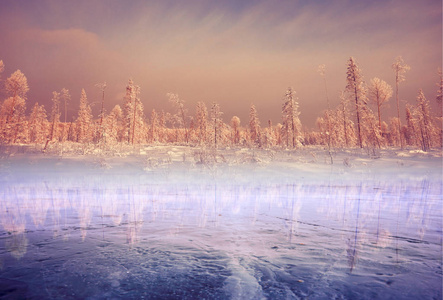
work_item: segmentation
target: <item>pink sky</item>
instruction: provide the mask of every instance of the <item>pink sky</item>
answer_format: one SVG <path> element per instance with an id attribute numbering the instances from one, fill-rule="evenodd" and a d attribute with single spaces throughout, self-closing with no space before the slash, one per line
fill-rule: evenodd
<path id="1" fill-rule="evenodd" d="M 219 102 L 227 122 L 234 115 L 238 115 L 244 125 L 247 121 L 250 103 L 255 103 L 263 126 L 269 118 L 275 123 L 279 122 L 282 97 L 287 87 L 294 86 L 299 98 L 302 124 L 312 129 L 316 118 L 326 106 L 324 86 L 317 69 L 319 64 L 326 64 L 326 74 L 329 96 L 333 107 L 339 102 L 339 94 L 345 87 L 346 63 L 350 56 L 355 57 L 367 82 L 374 77 L 379 77 L 394 86 L 394 75 L 390 65 L 399 54 L 411 68 L 400 88 L 400 99 L 414 104 L 419 89 L 423 88 L 427 98 L 435 105 L 437 69 L 442 63 L 442 1 L 393 0 L 389 1 L 109 1 L 15 1 L 5 0 L 0 2 L 0 57 L 6 65 L 2 80 L 19 68 L 27 77 L 30 87 L 28 98 L 28 109 L 36 102 L 43 103 L 49 110 L 52 91 L 59 91 L 64 87 L 70 90 L 72 97 L 70 114 L 74 117 L 78 108 L 81 88 L 85 88 L 89 101 L 99 101 L 100 93 L 94 84 L 107 81 L 106 108 L 109 112 L 115 104 L 122 104 L 126 83 L 131 76 L 140 87 L 146 115 L 153 109 L 171 111 L 172 107 L 167 100 L 166 92 L 178 93 L 186 102 L 190 113 L 194 114 L 196 101 L 203 101 L 209 106 L 214 101 Z M 392 98 L 384 117 L 394 116 L 395 104 Z M 96 105 L 93 109 L 96 115 L 100 106 Z"/>

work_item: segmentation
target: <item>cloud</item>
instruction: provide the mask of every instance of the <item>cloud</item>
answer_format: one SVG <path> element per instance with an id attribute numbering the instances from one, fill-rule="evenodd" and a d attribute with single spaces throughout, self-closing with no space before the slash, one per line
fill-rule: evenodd
<path id="1" fill-rule="evenodd" d="M 94 83 L 108 81 L 109 108 L 118 103 L 122 103 L 121 94 L 130 76 L 141 86 L 146 109 L 171 109 L 165 97 L 166 92 L 177 92 L 188 101 L 190 108 L 198 101 L 219 102 L 228 120 L 235 113 L 245 120 L 251 102 L 255 103 L 261 118 L 280 121 L 280 98 L 288 86 L 294 86 L 299 94 L 302 121 L 311 126 L 325 103 L 321 79 L 316 71 L 318 64 L 326 63 L 327 67 L 328 88 L 332 104 L 339 101 L 338 94 L 344 88 L 346 60 L 351 56 L 356 57 L 368 82 L 375 75 L 393 84 L 391 64 L 396 55 L 402 55 L 412 68 L 402 88 L 403 96 L 413 103 L 418 88 L 423 87 L 426 93 L 434 92 L 434 71 L 441 63 L 441 3 L 435 1 L 197 1 L 164 1 L 83 1 L 75 2 L 43 1 L 29 9 L 22 2 L 0 14 L 0 52 L 7 68 L 11 65 L 21 69 L 31 81 L 31 92 L 37 99 L 65 86 L 78 93 L 83 86 L 89 95 L 95 95 Z"/>

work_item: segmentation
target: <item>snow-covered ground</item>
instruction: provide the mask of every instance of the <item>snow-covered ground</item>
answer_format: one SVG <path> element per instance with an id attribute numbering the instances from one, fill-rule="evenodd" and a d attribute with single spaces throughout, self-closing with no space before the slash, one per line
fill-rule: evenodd
<path id="1" fill-rule="evenodd" d="M 434 150 L 428 153 L 409 149 L 387 149 L 369 153 L 359 149 L 334 151 L 331 156 L 322 147 L 295 150 L 220 149 L 216 151 L 186 146 L 153 146 L 123 147 L 110 150 L 89 148 L 77 149 L 71 145 L 59 145 L 43 153 L 36 147 L 18 147 L 2 148 L 0 164 L 0 298 L 58 298 L 236 299 L 440 299 L 442 294 L 442 152 Z"/>
<path id="2" fill-rule="evenodd" d="M 0 161 L 0 175 L 5 179 L 6 174 L 20 174 L 24 176 L 51 176 L 63 173 L 67 176 L 71 175 L 94 176 L 136 176 L 142 180 L 160 182 L 197 182 L 214 181 L 239 183 L 244 182 L 289 183 L 301 180 L 354 180 L 421 179 L 426 177 L 435 181 L 442 181 L 442 150 L 433 150 L 429 152 L 413 149 L 383 149 L 374 151 L 362 149 L 335 150 L 330 153 L 321 147 L 307 147 L 297 150 L 269 150 L 242 148 L 222 149 L 215 150 L 197 147 L 163 145 L 151 146 L 118 146 L 110 150 L 95 148 L 76 148 L 69 144 L 62 146 L 61 144 L 44 153 L 38 147 L 28 146 L 17 146 L 3 149 Z"/>

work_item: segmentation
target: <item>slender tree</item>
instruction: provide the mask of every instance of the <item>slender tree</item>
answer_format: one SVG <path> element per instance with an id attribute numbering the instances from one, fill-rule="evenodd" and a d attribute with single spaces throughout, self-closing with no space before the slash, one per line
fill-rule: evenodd
<path id="1" fill-rule="evenodd" d="M 370 98 L 376 106 L 377 107 L 378 117 L 379 128 L 381 129 L 381 108 L 385 103 L 389 101 L 389 100 L 392 95 L 392 90 L 391 86 L 384 81 L 378 78 L 375 78 L 371 79 L 371 84 L 369 90 L 369 94 Z"/>
<path id="2" fill-rule="evenodd" d="M 51 122 L 49 136 L 44 147 L 43 151 L 45 151 L 47 148 L 49 144 L 53 140 L 57 133 L 57 130 L 60 119 L 60 93 L 53 91 L 52 104 L 51 114 L 50 119 L 50 124 Z"/>
<path id="3" fill-rule="evenodd" d="M 101 83 L 97 83 L 95 86 L 98 88 L 99 88 L 102 93 L 101 109 L 100 114 L 100 122 L 99 124 L 101 128 L 103 122 L 104 116 L 104 108 L 105 94 L 105 90 L 107 86 L 107 83 L 105 82 Z"/>
<path id="4" fill-rule="evenodd" d="M 56 134 L 59 121 L 60 117 L 60 93 L 59 93 L 55 91 L 53 93 L 52 102 L 53 104 L 51 114 L 51 129 L 49 141 L 53 140 Z"/>
<path id="5" fill-rule="evenodd" d="M 65 129 L 67 125 L 67 107 L 69 100 L 70 102 L 71 97 L 68 89 L 64 88 L 62 88 L 61 93 L 61 100 L 63 101 L 64 105 L 64 120 L 62 137 L 64 141 L 66 135 L 65 133 Z"/>
<path id="6" fill-rule="evenodd" d="M 159 118 L 157 113 L 154 108 L 151 112 L 150 123 L 150 128 L 149 139 L 151 143 L 154 142 L 158 142 Z"/>
<path id="7" fill-rule="evenodd" d="M 87 98 L 86 93 L 84 89 L 82 89 L 81 93 L 79 110 L 78 113 L 78 117 L 76 122 L 77 132 L 77 141 L 81 143 L 87 143 L 92 141 L 92 130 L 91 126 L 92 120 L 92 111 Z"/>
<path id="8" fill-rule="evenodd" d="M 286 140 L 286 146 L 294 148 L 300 144 L 301 136 L 301 123 L 299 119 L 298 103 L 297 100 L 296 93 L 293 88 L 289 87 L 286 92 L 284 98 L 284 102 L 282 107 L 283 131 L 283 135 Z"/>
<path id="9" fill-rule="evenodd" d="M 252 145 L 259 147 L 261 147 L 261 132 L 260 123 L 255 105 L 251 104 L 249 117 L 249 121 L 250 141 Z"/>
<path id="10" fill-rule="evenodd" d="M 240 140 L 240 118 L 236 116 L 233 116 L 231 120 L 232 134 L 232 143 L 235 145 L 239 144 Z"/>
<path id="11" fill-rule="evenodd" d="M 350 125 L 349 127 L 350 120 L 348 120 L 348 102 L 349 102 L 345 96 L 345 92 L 342 92 L 340 98 L 341 99 L 340 106 L 339 111 L 340 109 L 340 116 L 342 121 L 343 127 L 343 133 L 346 147 L 349 147 L 350 143 L 349 130 Z"/>
<path id="12" fill-rule="evenodd" d="M 417 145 L 417 141 L 418 139 L 416 127 L 414 123 L 415 123 L 413 112 L 414 112 L 414 108 L 411 104 L 406 104 L 406 110 L 405 108 L 406 116 L 406 132 L 405 136 L 406 140 L 406 145 L 411 145 L 409 146 Z"/>
<path id="13" fill-rule="evenodd" d="M 115 106 L 111 111 L 108 116 L 105 117 L 104 122 L 104 126 L 106 134 L 106 143 L 113 142 L 122 142 L 124 139 L 124 135 L 125 131 L 124 124 L 123 112 L 119 104 Z"/>
<path id="14" fill-rule="evenodd" d="M 12 104 L 10 108 L 10 111 L 5 122 L 8 123 L 10 118 L 13 116 L 17 99 L 20 98 L 26 101 L 26 95 L 29 90 L 29 85 L 28 87 L 27 79 L 23 73 L 19 70 L 17 70 L 6 80 L 5 85 L 5 89 L 8 95 L 12 96 Z"/>
<path id="15" fill-rule="evenodd" d="M 6 93 L 9 97 L 3 103 L 1 107 L 1 129 L 2 142 L 14 143 L 19 131 L 24 128 L 25 118 L 24 114 L 26 109 L 26 95 L 29 90 L 27 80 L 23 73 L 19 70 L 16 70 L 5 82 L 5 89 Z"/>
<path id="16" fill-rule="evenodd" d="M 211 114 L 211 120 L 213 132 L 213 142 L 214 148 L 217 148 L 221 138 L 221 135 L 223 127 L 222 114 L 223 114 L 220 109 L 220 107 L 218 103 L 213 102 L 211 109 L 210 116 Z"/>
<path id="17" fill-rule="evenodd" d="M 48 125 L 46 111 L 43 105 L 36 103 L 33 108 L 30 115 L 29 120 L 29 142 L 34 143 L 44 143 L 47 137 L 47 129 Z"/>
<path id="18" fill-rule="evenodd" d="M 331 142 L 331 132 L 332 130 L 331 125 L 330 118 L 329 114 L 331 113 L 330 103 L 329 100 L 327 87 L 326 80 L 326 66 L 325 64 L 321 64 L 318 68 L 318 72 L 319 72 L 321 77 L 323 78 L 325 91 L 327 106 L 326 118 L 327 122 L 327 128 L 328 144 L 328 148 L 330 152 Z"/>
<path id="19" fill-rule="evenodd" d="M 399 83 L 405 81 L 405 74 L 409 69 L 410 71 L 410 66 L 406 65 L 402 57 L 398 56 L 392 65 L 392 69 L 393 69 L 395 74 L 396 90 L 397 115 L 398 119 L 398 124 L 399 128 L 398 129 L 401 148 L 403 148 L 403 140 L 401 136 L 401 122 L 400 115 L 399 94 Z"/>
<path id="20" fill-rule="evenodd" d="M 201 145 L 203 145 L 207 143 L 207 131 L 208 123 L 207 125 L 208 114 L 206 105 L 202 102 L 198 102 L 197 104 L 195 117 L 194 120 L 194 126 L 196 127 L 198 143 Z"/>
<path id="21" fill-rule="evenodd" d="M 173 104 L 176 109 L 175 119 L 176 118 L 177 119 L 178 127 L 184 129 L 185 137 L 185 142 L 188 143 L 188 131 L 186 121 L 187 115 L 187 111 L 184 107 L 184 100 L 180 99 L 178 95 L 179 94 L 169 93 L 167 95 L 169 99 L 169 101 Z"/>
<path id="22" fill-rule="evenodd" d="M 140 87 L 133 83 L 132 79 L 130 79 L 126 88 L 125 103 L 125 121 L 126 125 L 127 137 L 128 144 L 134 144 L 136 141 L 139 142 L 143 139 L 143 134 L 145 125 L 143 118 L 143 105 L 140 98 Z"/>
<path id="23" fill-rule="evenodd" d="M 433 143 L 433 138 L 436 134 L 436 129 L 433 123 L 430 111 L 430 103 L 426 98 L 421 88 L 418 94 L 416 106 L 413 112 L 414 120 L 419 131 L 418 137 L 419 137 L 422 150 L 425 151 L 429 151 Z"/>
<path id="24" fill-rule="evenodd" d="M 350 57 L 347 68 L 347 80 L 346 91 L 351 98 L 355 101 L 355 107 L 357 124 L 358 134 L 358 140 L 360 148 L 364 147 L 363 146 L 362 137 L 361 111 L 364 100 L 365 102 L 366 94 L 365 89 L 363 83 L 363 78 L 360 70 L 356 63 L 354 58 Z"/>
<path id="25" fill-rule="evenodd" d="M 439 118 L 438 121 L 440 130 L 439 131 L 439 141 L 440 145 L 443 145 L 443 108 L 442 104 L 443 90 L 443 80 L 442 71 L 439 67 L 438 72 L 439 78 L 439 82 L 436 84 L 438 87 L 437 93 L 436 100 L 438 106 L 439 112 L 437 116 Z"/>
<path id="26" fill-rule="evenodd" d="M 139 96 L 140 94 L 140 87 L 138 86 L 134 86 L 134 92 L 135 94 L 133 110 L 132 123 L 132 139 L 131 141 L 133 145 L 134 143 L 134 139 L 136 135 L 136 129 L 137 118 L 138 112 L 141 108 L 140 106 L 141 104 Z M 139 130 L 143 129 L 141 128 L 137 128 Z"/>
<path id="27" fill-rule="evenodd" d="M 438 72 L 439 78 L 439 82 L 436 84 L 438 88 L 437 92 L 436 101 L 438 105 L 439 109 L 439 117 L 441 117 L 443 113 L 442 108 L 443 87 L 443 76 L 442 71 L 439 67 Z"/>

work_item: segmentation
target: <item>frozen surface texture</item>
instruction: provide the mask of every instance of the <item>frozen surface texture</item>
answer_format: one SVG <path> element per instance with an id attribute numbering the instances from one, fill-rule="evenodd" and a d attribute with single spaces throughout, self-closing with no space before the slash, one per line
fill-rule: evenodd
<path id="1" fill-rule="evenodd" d="M 11 299 L 75 298 L 106 299 L 120 298 L 175 299 L 442 299 L 442 199 L 441 152 L 422 153 L 415 151 L 382 151 L 376 157 L 356 151 L 334 153 L 332 165 L 328 154 L 318 149 L 284 152 L 233 149 L 219 150 L 216 154 L 200 148 L 178 147 L 141 147 L 137 152 L 111 156 L 66 154 L 62 155 L 11 152 L 0 160 L 0 298 Z"/>

